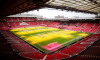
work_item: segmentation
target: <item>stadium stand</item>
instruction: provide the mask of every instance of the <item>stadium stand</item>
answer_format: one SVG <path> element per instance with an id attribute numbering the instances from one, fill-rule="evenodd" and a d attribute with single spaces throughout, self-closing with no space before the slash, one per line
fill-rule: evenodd
<path id="1" fill-rule="evenodd" d="M 86 22 L 82 23 L 83 22 L 73 23 L 72 22 L 68 25 L 60 25 L 61 22 L 45 21 L 36 21 L 35 19 L 29 18 L 23 18 L 25 17 L 19 18 L 14 18 L 16 17 L 12 18 L 5 18 L 10 21 L 6 22 L 3 21 L 4 19 L 2 21 L 0 26 L 2 26 L 2 28 L 0 28 L 0 30 L 5 39 L 4 42 L 0 37 L 0 43 L 7 43 L 5 44 L 0 44 L 2 46 L 4 46 L 0 48 L 2 52 L 4 50 L 5 50 L 7 55 L 11 54 L 14 55 L 14 53 L 12 52 L 14 52 L 22 57 L 29 59 L 43 59 L 48 60 L 52 59 L 50 60 L 59 59 L 57 60 L 61 59 L 65 59 L 66 58 L 70 60 L 73 58 L 70 57 L 75 57 L 75 58 L 72 59 L 76 59 L 80 59 L 80 57 L 84 57 L 84 59 L 88 59 L 87 56 L 90 55 L 98 53 L 99 51 L 94 52 L 89 50 L 89 51 L 90 52 L 85 52 L 83 51 L 88 50 L 87 48 L 92 46 L 93 45 L 94 45 L 92 48 L 89 49 L 95 50 L 94 48 L 96 47 L 98 49 L 99 42 L 95 45 L 94 44 L 96 42 L 100 39 L 100 33 L 99 35 L 100 28 L 100 24 L 96 23 L 84 23 Z M 6 30 L 20 28 L 30 27 L 34 27 L 35 26 L 44 26 L 48 27 L 59 28 L 64 27 L 64 29 L 79 31 L 85 32 L 96 33 L 94 34 L 71 45 L 72 46 L 64 47 L 64 48 L 59 50 L 56 52 L 49 54 L 45 54 L 41 53 L 36 49 L 32 47 L 28 44 L 14 35 L 8 31 Z M 10 47 L 12 50 L 12 51 L 8 48 Z M 82 55 L 79 53 L 81 53 L 84 52 Z M 10 19 L 14 21 L 13 22 L 11 21 L 10 20 Z M 6 48 L 5 48 L 6 46 L 10 46 Z M 9 50 L 10 52 L 8 53 L 7 51 Z M 83 54 L 87 54 L 86 56 Z M 97 56 L 96 60 L 98 58 Z M 7 31 L 2 31 L 5 30 Z M 11 45 L 6 45 L 9 44 Z M 74 56 L 78 56 L 76 57 Z"/>
<path id="2" fill-rule="evenodd" d="M 54 27 L 54 28 L 64 27 L 65 29 L 68 29 L 68 30 L 82 31 L 82 32 L 91 32 L 91 33 L 97 33 L 97 32 L 100 32 L 100 27 L 98 23 L 82 23 L 82 22 L 78 22 L 78 23 L 71 23 L 69 25 L 59 25 L 60 24 L 60 22 L 38 21 L 36 22 L 36 19 L 34 19 L 32 20 L 32 18 L 24 18 L 23 16 L 22 18 L 20 17 L 20 18 L 16 18 L 15 17 L 11 19 L 11 18 L 7 18 L 2 20 L 3 22 L 1 22 L 0 26 L 2 26 L 3 28 L 6 28 L 6 27 L 9 28 L 10 27 L 10 28 L 12 27 L 12 28 L 17 28 L 18 27 L 19 28 L 19 27 L 28 27 L 28 26 L 34 26 L 37 25 L 40 26 L 41 25 L 41 26 Z M 22 23 L 23 20 L 26 23 L 26 25 L 20 25 Z M 7 19 L 7 20 L 11 20 L 7 22 L 4 22 L 3 20 L 6 20 Z M 13 22 L 12 22 L 13 19 Z M 31 21 L 29 22 L 29 21 Z M 15 22 L 13 23 L 13 22 Z M 19 20 L 19 21 L 18 21 Z M 17 22 L 16 22 L 17 21 Z M 49 22 L 49 23 L 48 22 Z M 47 24 L 48 23 L 48 24 Z"/>

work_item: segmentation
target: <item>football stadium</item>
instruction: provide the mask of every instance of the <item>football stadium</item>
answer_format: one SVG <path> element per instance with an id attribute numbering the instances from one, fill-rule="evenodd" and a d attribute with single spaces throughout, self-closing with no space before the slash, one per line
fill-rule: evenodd
<path id="1" fill-rule="evenodd" d="M 87 33 L 80 32 L 67 30 L 63 30 L 52 28 L 38 27 L 35 27 L 31 28 L 27 28 L 15 29 L 9 30 L 16 35 L 30 44 L 36 47 L 42 51 L 46 53 L 48 53 L 56 50 L 64 46 L 66 46 L 70 44 L 76 42 L 74 41 L 78 41 L 78 40 L 86 37 L 90 35 Z"/>
<path id="2" fill-rule="evenodd" d="M 0 7 L 0 56 L 1 56 L 3 60 L 100 60 L 100 0 L 58 0 L 10 0 L 8 1 L 2 1 L 0 2 L 1 6 Z"/>

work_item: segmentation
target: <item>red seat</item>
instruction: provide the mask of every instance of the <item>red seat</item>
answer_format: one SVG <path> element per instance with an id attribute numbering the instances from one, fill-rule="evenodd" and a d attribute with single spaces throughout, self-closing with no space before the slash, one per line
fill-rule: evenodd
<path id="1" fill-rule="evenodd" d="M 22 52 L 20 53 L 19 54 L 19 55 L 24 57 L 27 58 L 35 60 L 42 60 L 44 58 L 45 54 L 42 54 L 38 52 Z"/>
<path id="2" fill-rule="evenodd" d="M 31 20 L 27 17 L 24 17 L 23 20 L 25 21 L 29 21 Z"/>
<path id="3" fill-rule="evenodd" d="M 0 22 L 0 28 L 3 27 L 3 23 Z"/>
<path id="4" fill-rule="evenodd" d="M 89 32 L 90 29 L 83 28 L 85 29 L 80 29 L 80 31 L 85 32 Z"/>
<path id="5" fill-rule="evenodd" d="M 39 24 L 37 25 L 42 25 L 44 23 L 41 21 L 36 22 Z"/>
<path id="6" fill-rule="evenodd" d="M 87 23 L 84 28 L 91 29 L 91 27 L 93 27 L 95 23 Z"/>
<path id="7" fill-rule="evenodd" d="M 5 17 L 4 19 L 1 19 L 1 21 L 6 21 Z"/>
<path id="8" fill-rule="evenodd" d="M 16 24 L 17 28 L 19 27 L 23 27 L 19 24 L 21 23 L 19 22 L 14 23 Z"/>
<path id="9" fill-rule="evenodd" d="M 59 59 L 63 59 L 71 57 L 70 55 L 59 53 L 53 53 L 52 55 L 58 60 Z"/>
<path id="10" fill-rule="evenodd" d="M 32 22 L 30 23 L 34 26 L 37 26 L 38 23 L 36 22 Z"/>
<path id="11" fill-rule="evenodd" d="M 13 19 L 11 18 L 7 18 L 4 20 L 9 21 L 13 21 Z"/>
<path id="12" fill-rule="evenodd" d="M 43 21 L 43 24 L 47 25 L 48 21 Z"/>
<path id="13" fill-rule="evenodd" d="M 82 25 L 78 25 L 78 28 L 81 28 L 85 26 L 87 24 L 85 23 L 78 23 Z"/>
<path id="14" fill-rule="evenodd" d="M 20 21 L 24 21 L 24 18 L 22 17 L 18 17 L 19 22 Z"/>
<path id="15" fill-rule="evenodd" d="M 96 34 L 92 35 L 92 37 L 99 37 L 100 39 L 100 34 Z"/>
<path id="16" fill-rule="evenodd" d="M 18 18 L 17 17 L 13 17 L 12 20 L 14 21 L 18 21 Z"/>
<path id="17" fill-rule="evenodd" d="M 78 24 L 76 23 L 71 23 L 70 26 L 74 26 Z"/>
<path id="18" fill-rule="evenodd" d="M 30 52 L 37 51 L 35 49 L 27 44 L 11 44 L 11 46 L 14 50 L 18 50 L 20 52 Z"/>
<path id="19" fill-rule="evenodd" d="M 60 53 L 62 53 L 70 55 L 74 55 L 78 54 L 84 50 L 85 49 L 87 48 L 83 47 L 78 47 L 74 46 L 76 47 L 73 46 L 72 47 L 68 47 L 60 51 Z"/>
<path id="20" fill-rule="evenodd" d="M 20 26 L 20 22 L 18 22 L 14 23 L 18 26 Z"/>
<path id="21" fill-rule="evenodd" d="M 92 45 L 90 44 L 82 44 L 82 42 L 78 42 L 74 44 L 71 46 L 76 47 L 86 47 Z"/>
<path id="22" fill-rule="evenodd" d="M 63 27 L 68 27 L 68 25 L 63 25 Z M 61 26 L 62 26 L 62 25 L 61 24 Z"/>
<path id="23" fill-rule="evenodd" d="M 93 28 L 97 29 L 100 25 L 99 23 L 95 23 L 97 24 L 94 24 Z"/>
<path id="24" fill-rule="evenodd" d="M 54 56 L 51 55 L 53 54 L 47 54 L 47 56 L 45 60 L 55 60 Z"/>
<path id="25" fill-rule="evenodd" d="M 34 21 L 37 20 L 33 17 L 30 17 L 29 19 L 30 21 Z"/>
<path id="26" fill-rule="evenodd" d="M 88 32 L 96 33 L 94 32 L 100 32 L 96 30 L 100 30 L 100 29 L 98 29 L 100 24 L 94 24 L 93 28 Z"/>
<path id="27" fill-rule="evenodd" d="M 16 28 L 16 26 L 14 22 L 9 22 L 10 26 L 13 26 L 10 28 Z"/>
<path id="28" fill-rule="evenodd" d="M 76 31 L 80 31 L 80 28 L 71 28 Z"/>
<path id="29" fill-rule="evenodd" d="M 10 26 L 9 23 L 5 22 L 3 22 L 3 26 L 7 27 Z"/>

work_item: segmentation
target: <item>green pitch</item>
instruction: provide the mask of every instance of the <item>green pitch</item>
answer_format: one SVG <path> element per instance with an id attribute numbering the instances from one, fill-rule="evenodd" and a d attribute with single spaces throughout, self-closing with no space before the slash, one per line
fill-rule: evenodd
<path id="1" fill-rule="evenodd" d="M 17 36 L 25 41 L 31 45 L 37 48 L 43 52 L 48 53 L 55 51 L 65 46 L 69 46 L 68 45 L 78 41 L 79 40 L 86 37 L 90 35 L 90 33 L 77 32 L 77 31 L 64 30 L 55 28 L 40 27 L 34 27 L 30 28 L 24 28 L 16 29 L 8 30 Z"/>

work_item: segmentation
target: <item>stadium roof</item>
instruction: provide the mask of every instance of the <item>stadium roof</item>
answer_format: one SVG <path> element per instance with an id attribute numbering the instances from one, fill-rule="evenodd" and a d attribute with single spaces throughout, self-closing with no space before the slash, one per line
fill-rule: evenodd
<path id="1" fill-rule="evenodd" d="M 73 10 L 76 11 L 74 10 L 78 11 L 90 13 L 100 13 L 100 0 L 50 0 L 47 4 L 48 7 L 59 8 L 67 10 Z"/>
<path id="2" fill-rule="evenodd" d="M 39 9 L 45 7 L 49 7 L 58 9 L 75 11 L 80 12 L 84 12 L 96 14 L 100 13 L 100 0 L 7 0 L 9 1 L 3 0 L 5 1 L 0 1 L 0 16 L 6 16 L 10 15 L 24 12 L 32 10 Z"/>

